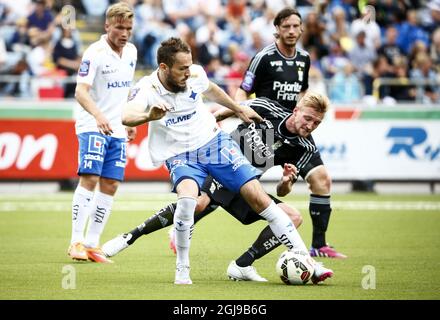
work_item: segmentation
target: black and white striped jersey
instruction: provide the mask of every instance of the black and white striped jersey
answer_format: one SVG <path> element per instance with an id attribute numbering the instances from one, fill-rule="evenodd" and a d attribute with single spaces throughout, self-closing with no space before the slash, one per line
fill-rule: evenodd
<path id="1" fill-rule="evenodd" d="M 245 74 L 240 87 L 249 94 L 255 93 L 256 97 L 265 97 L 278 102 L 285 108 L 291 111 L 296 106 L 300 93 L 308 90 L 308 75 L 310 67 L 310 58 L 307 52 L 298 48 L 294 57 L 290 58 L 283 56 L 277 47 L 276 43 L 272 43 L 264 48 L 253 57 Z"/>
<path id="2" fill-rule="evenodd" d="M 315 153 L 319 152 L 311 135 L 305 138 L 287 131 L 286 121 L 293 113 L 286 111 L 278 102 L 265 98 L 258 98 L 243 102 L 254 110 L 265 120 L 261 123 L 241 124 L 231 133 L 232 138 L 240 145 L 240 149 L 253 166 L 265 171 L 274 166 L 279 165 L 283 166 L 287 162 L 295 165 L 300 170 L 307 164 Z"/>

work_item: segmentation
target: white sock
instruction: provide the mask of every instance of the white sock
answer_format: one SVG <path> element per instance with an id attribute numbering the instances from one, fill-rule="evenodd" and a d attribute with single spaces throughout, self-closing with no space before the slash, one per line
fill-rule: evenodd
<path id="1" fill-rule="evenodd" d="M 72 204 L 72 229 L 71 244 L 78 242 L 84 243 L 84 232 L 88 216 L 89 216 L 90 204 L 93 198 L 94 192 L 86 189 L 78 185 L 74 193 Z"/>
<path id="2" fill-rule="evenodd" d="M 108 220 L 111 213 L 112 206 L 113 202 L 113 196 L 112 196 L 99 192 L 95 192 L 95 197 L 92 209 L 91 211 L 89 224 L 84 246 L 91 248 L 99 247 L 100 237 Z"/>
<path id="3" fill-rule="evenodd" d="M 195 208 L 197 204 L 197 200 L 193 198 L 187 197 L 178 198 L 176 210 L 174 216 L 175 239 L 176 247 L 176 265 L 181 265 L 190 266 L 189 254 L 192 232 L 194 227 L 194 214 Z"/>
<path id="4" fill-rule="evenodd" d="M 306 253 L 308 253 L 307 247 L 305 245 L 300 235 L 292 222 L 284 211 L 280 208 L 272 201 L 270 205 L 262 212 L 259 214 L 268 221 L 270 227 L 275 236 L 289 249 L 304 251 Z"/>

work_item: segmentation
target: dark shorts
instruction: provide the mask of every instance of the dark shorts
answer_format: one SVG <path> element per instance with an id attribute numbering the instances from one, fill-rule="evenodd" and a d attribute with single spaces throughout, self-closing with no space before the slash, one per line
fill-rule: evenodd
<path id="1" fill-rule="evenodd" d="M 265 220 L 250 207 L 240 193 L 235 193 L 230 191 L 225 188 L 218 182 L 210 176 L 208 176 L 205 181 L 203 185 L 201 190 L 209 196 L 211 200 L 211 204 L 220 206 L 235 218 L 245 225 L 251 224 L 259 220 Z M 283 202 L 269 194 L 276 204 Z"/>
<path id="2" fill-rule="evenodd" d="M 299 175 L 304 179 L 310 171 L 311 170 L 316 167 L 324 164 L 322 159 L 321 158 L 319 151 L 316 151 L 311 158 L 304 167 L 300 169 Z"/>

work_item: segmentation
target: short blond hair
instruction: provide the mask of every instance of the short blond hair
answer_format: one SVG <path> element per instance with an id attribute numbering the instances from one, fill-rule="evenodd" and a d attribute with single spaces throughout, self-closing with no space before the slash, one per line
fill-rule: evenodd
<path id="1" fill-rule="evenodd" d="M 111 22 L 115 21 L 113 20 L 119 21 L 132 20 L 134 16 L 134 12 L 133 10 L 127 3 L 123 2 L 118 2 L 108 7 L 108 8 L 106 12 L 106 21 Z"/>
<path id="2" fill-rule="evenodd" d="M 299 107 L 309 107 L 319 113 L 325 113 L 328 111 L 330 104 L 330 100 L 324 95 L 315 92 L 307 91 L 303 97 L 300 100 L 298 104 Z"/>

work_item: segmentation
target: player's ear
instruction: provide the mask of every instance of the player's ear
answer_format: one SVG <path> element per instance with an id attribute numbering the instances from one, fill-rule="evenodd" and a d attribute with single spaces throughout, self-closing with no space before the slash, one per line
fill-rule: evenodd
<path id="1" fill-rule="evenodd" d="M 279 33 L 280 29 L 279 31 L 279 26 L 275 26 L 276 30 L 273 35 L 274 35 L 275 39 L 278 39 L 279 37 L 280 31 Z"/>
<path id="2" fill-rule="evenodd" d="M 159 69 L 163 71 L 167 71 L 169 67 L 164 63 L 163 62 L 159 64 Z"/>

